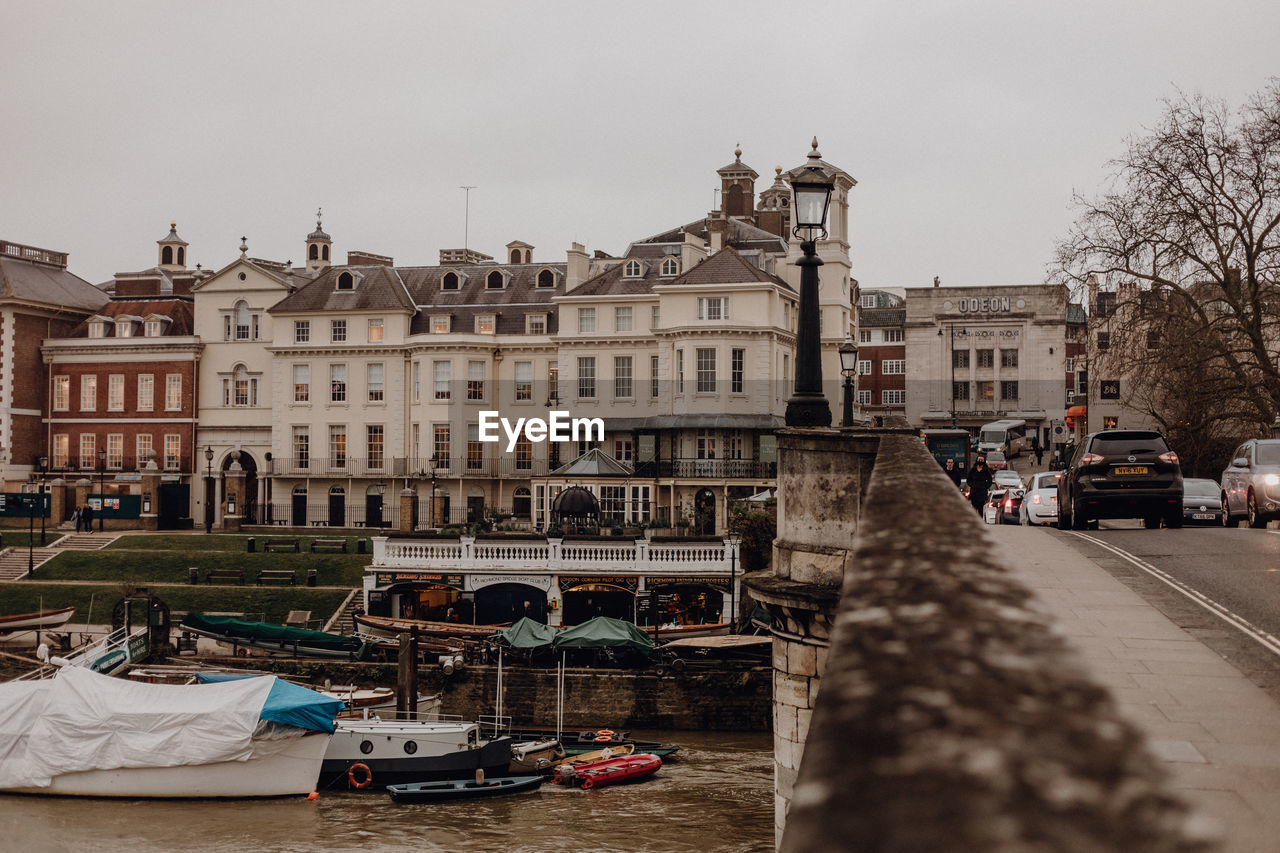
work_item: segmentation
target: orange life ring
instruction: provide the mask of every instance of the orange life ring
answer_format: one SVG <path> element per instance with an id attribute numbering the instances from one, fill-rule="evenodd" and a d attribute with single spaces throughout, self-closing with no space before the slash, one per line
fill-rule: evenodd
<path id="1" fill-rule="evenodd" d="M 614 731 L 606 729 L 596 731 L 596 736 L 602 736 L 611 737 L 615 735 Z"/>
<path id="2" fill-rule="evenodd" d="M 363 763 L 354 763 L 349 767 L 348 774 L 349 785 L 357 789 L 365 789 L 372 783 L 372 773 L 369 767 Z M 363 770 L 363 781 L 357 781 L 356 775 L 357 770 Z"/>
<path id="3" fill-rule="evenodd" d="M 594 786 L 594 782 L 592 778 L 589 777 L 582 780 L 581 784 L 581 788 L 586 789 L 590 789 Z"/>
<path id="4" fill-rule="evenodd" d="M 605 735 L 601 735 L 594 738 L 594 741 L 599 742 L 608 742 L 612 741 L 612 737 Z"/>

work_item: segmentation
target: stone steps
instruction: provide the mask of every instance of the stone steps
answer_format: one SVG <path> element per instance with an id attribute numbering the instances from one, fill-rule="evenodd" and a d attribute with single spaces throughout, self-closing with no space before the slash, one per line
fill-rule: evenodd
<path id="1" fill-rule="evenodd" d="M 33 562 L 38 572 L 39 566 L 57 554 L 57 550 L 48 547 L 30 549 L 13 547 L 0 554 L 0 581 L 11 581 L 27 575 L 29 564 Z"/>
<path id="2" fill-rule="evenodd" d="M 68 534 L 54 543 L 53 546 L 58 549 L 83 550 L 99 550 L 120 536 L 113 532 L 103 532 L 101 533 L 88 533 L 80 534 L 76 533 Z"/>

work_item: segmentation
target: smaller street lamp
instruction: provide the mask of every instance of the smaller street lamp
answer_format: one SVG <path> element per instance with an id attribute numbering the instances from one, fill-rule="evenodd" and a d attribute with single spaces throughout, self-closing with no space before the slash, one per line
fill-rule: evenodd
<path id="1" fill-rule="evenodd" d="M 105 448 L 99 448 L 97 454 L 98 458 L 99 478 L 99 508 L 98 512 L 99 526 L 99 532 L 104 531 L 105 513 L 105 488 L 104 484 L 106 465 L 106 459 L 107 453 Z"/>
<path id="2" fill-rule="evenodd" d="M 854 376 L 857 370 L 858 354 L 858 349 L 851 337 L 847 337 L 838 349 L 842 372 L 844 376 L 844 394 L 842 427 L 849 427 L 853 426 L 853 412 Z"/>
<path id="3" fill-rule="evenodd" d="M 741 536 L 738 531 L 730 530 L 727 535 L 731 565 L 731 576 L 730 589 L 731 597 L 730 620 L 730 634 L 736 634 L 737 623 L 736 574 L 736 559 L 738 547 L 741 541 Z"/>
<path id="4" fill-rule="evenodd" d="M 34 496 L 30 494 L 23 496 L 26 498 L 29 511 L 29 556 L 28 577 L 34 576 L 34 557 L 33 553 L 34 545 L 34 525 L 35 503 L 30 499 Z M 39 497 L 38 493 L 34 497 Z"/>
<path id="5" fill-rule="evenodd" d="M 41 526 L 41 546 L 45 548 L 46 542 L 45 502 L 45 481 L 49 460 L 49 456 L 40 456 L 39 460 L 40 474 L 41 472 L 39 498 L 40 504 Z"/>
<path id="6" fill-rule="evenodd" d="M 207 446 L 204 452 L 204 456 L 206 460 L 205 507 L 205 526 L 206 534 L 211 534 L 212 530 L 213 516 L 212 490 L 213 486 L 213 480 L 211 467 L 214 454 L 211 447 Z"/>

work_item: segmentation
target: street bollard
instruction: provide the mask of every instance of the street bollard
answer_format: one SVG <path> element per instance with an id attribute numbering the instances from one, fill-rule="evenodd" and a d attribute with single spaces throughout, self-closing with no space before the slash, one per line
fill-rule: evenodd
<path id="1" fill-rule="evenodd" d="M 361 538 L 357 540 L 357 554 L 366 554 L 365 540 Z"/>
<path id="2" fill-rule="evenodd" d="M 309 587 L 316 587 L 318 582 L 318 575 L 317 570 L 313 568 L 309 568 L 307 571 L 306 585 Z"/>
<path id="3" fill-rule="evenodd" d="M 255 553 L 256 547 L 255 538 L 250 536 L 247 540 L 247 549 L 248 553 Z"/>
<path id="4" fill-rule="evenodd" d="M 198 572 L 198 567 L 188 567 L 188 581 L 190 585 L 198 585 L 199 581 Z"/>

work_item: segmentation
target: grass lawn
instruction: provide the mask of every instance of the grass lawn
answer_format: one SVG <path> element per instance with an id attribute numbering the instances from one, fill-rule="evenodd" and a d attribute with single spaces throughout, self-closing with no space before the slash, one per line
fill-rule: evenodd
<path id="1" fill-rule="evenodd" d="M 246 614 L 247 618 L 281 624 L 291 610 L 311 610 L 314 619 L 327 620 L 347 596 L 345 591 L 287 587 L 252 587 L 188 586 L 148 584 L 148 588 L 174 611 L 233 612 Z M 0 615 L 71 606 L 78 607 L 70 628 L 82 625 L 90 618 L 97 624 L 109 623 L 111 610 L 122 595 L 120 584 L 54 584 L 35 581 L 19 581 L 0 585 Z M 92 615 L 89 609 L 92 598 Z"/>
<path id="2" fill-rule="evenodd" d="M 251 585 L 258 572 L 264 569 L 291 569 L 296 572 L 299 586 L 305 583 L 308 569 L 316 569 L 318 585 L 355 587 L 362 585 L 365 567 L 372 563 L 372 554 L 310 553 L 246 553 L 242 539 L 239 549 L 212 547 L 222 536 L 136 537 L 124 537 L 109 548 L 96 551 L 64 551 L 36 569 L 36 578 L 45 580 L 126 581 L 139 584 L 171 583 L 187 584 L 189 567 L 197 567 L 202 581 L 210 569 L 243 569 L 247 583 Z M 148 540 L 203 540 L 205 547 L 197 548 L 161 549 L 152 547 L 132 549 L 121 546 L 126 540 L 151 545 Z"/>
<path id="3" fill-rule="evenodd" d="M 25 526 L 20 529 L 10 528 L 0 528 L 0 538 L 4 547 L 27 548 L 33 541 L 36 548 L 40 547 L 40 529 L 37 521 L 34 537 L 30 537 Z M 62 536 L 65 531 L 55 531 L 48 528 L 45 539 L 46 544 L 50 544 Z"/>

